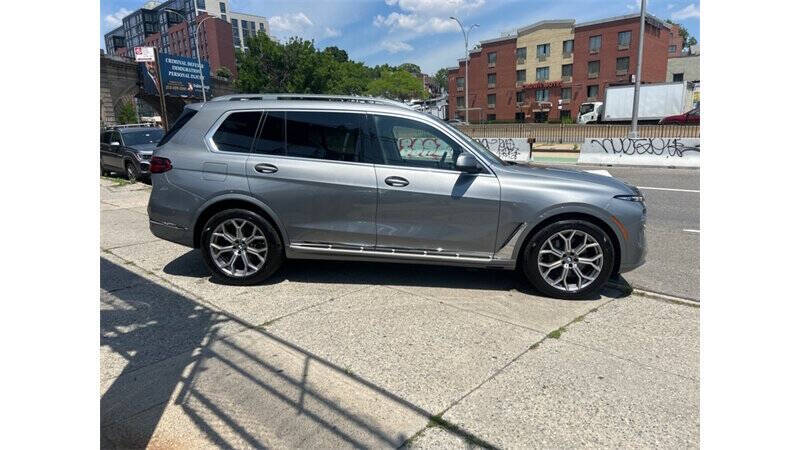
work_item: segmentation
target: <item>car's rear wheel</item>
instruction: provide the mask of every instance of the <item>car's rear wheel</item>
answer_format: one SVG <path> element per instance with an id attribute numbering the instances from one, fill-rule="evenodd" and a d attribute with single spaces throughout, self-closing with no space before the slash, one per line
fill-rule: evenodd
<path id="1" fill-rule="evenodd" d="M 239 285 L 249 285 L 263 282 L 281 266 L 284 256 L 283 248 L 279 235 L 272 225 L 260 215 L 248 210 L 232 209 L 215 214 L 206 222 L 201 235 L 202 250 L 205 261 L 212 272 L 228 283 Z"/>
<path id="2" fill-rule="evenodd" d="M 536 289 L 549 296 L 565 299 L 577 299 L 590 297 L 598 292 L 608 280 L 614 264 L 614 248 L 610 239 L 606 232 L 591 222 L 580 220 L 564 220 L 549 225 L 541 230 L 528 242 L 524 251 L 523 272 Z"/>
<path id="3" fill-rule="evenodd" d="M 133 182 L 137 181 L 137 180 L 139 176 L 139 171 L 136 166 L 136 165 L 131 162 L 127 162 L 125 166 L 126 170 L 126 174 L 129 181 Z"/>
<path id="4" fill-rule="evenodd" d="M 104 168 L 104 167 L 101 161 L 100 166 L 100 172 L 101 176 L 109 176 L 110 174 L 110 172 Z"/>

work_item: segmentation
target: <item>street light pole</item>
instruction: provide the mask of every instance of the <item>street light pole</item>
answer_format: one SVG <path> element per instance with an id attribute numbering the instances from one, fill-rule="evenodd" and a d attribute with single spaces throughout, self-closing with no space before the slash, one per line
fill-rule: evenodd
<path id="1" fill-rule="evenodd" d="M 461 30 L 464 37 L 465 53 L 465 120 L 466 124 L 469 124 L 469 97 L 468 90 L 469 86 L 468 79 L 469 57 L 468 39 L 469 33 L 472 29 L 480 26 L 477 24 L 472 24 L 465 32 L 462 22 L 457 18 L 451 15 L 450 19 L 455 20 L 458 24 Z"/>
<path id="2" fill-rule="evenodd" d="M 630 136 L 632 138 L 638 138 L 638 123 L 639 103 L 642 65 L 645 31 L 646 0 L 641 0 L 640 24 L 638 48 L 637 66 L 634 93 L 632 115 L 632 124 Z"/>
<path id="3" fill-rule="evenodd" d="M 206 91 L 204 82 L 203 69 L 202 63 L 200 58 L 198 37 L 200 27 L 204 21 L 211 18 L 215 18 L 215 16 L 208 15 L 207 17 L 203 18 L 200 22 L 196 24 L 194 35 L 195 45 L 196 58 L 198 63 L 200 75 L 201 86 L 203 98 L 203 102 L 207 102 L 206 95 Z M 167 13 L 172 13 L 180 16 L 187 24 L 187 28 L 190 28 L 192 26 L 188 20 L 183 14 L 172 9 L 166 9 Z"/>

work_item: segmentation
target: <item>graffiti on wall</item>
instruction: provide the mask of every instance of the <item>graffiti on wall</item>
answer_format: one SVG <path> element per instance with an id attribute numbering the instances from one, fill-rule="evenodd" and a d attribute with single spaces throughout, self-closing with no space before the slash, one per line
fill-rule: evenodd
<path id="1" fill-rule="evenodd" d="M 645 155 L 675 157 L 682 158 L 686 153 L 693 152 L 700 153 L 700 147 L 699 142 L 695 145 L 686 145 L 681 138 L 624 138 L 620 139 L 614 138 L 607 138 L 605 139 L 592 139 L 590 144 L 595 144 L 599 146 L 608 154 L 639 155 Z"/>
<path id="2" fill-rule="evenodd" d="M 514 161 L 528 158 L 529 151 L 523 147 L 529 147 L 525 139 L 501 138 L 480 138 L 475 140 L 482 145 L 497 155 L 504 160 L 510 160 Z"/>
<path id="3" fill-rule="evenodd" d="M 578 162 L 588 164 L 621 164 L 659 166 L 700 167 L 700 138 L 694 138 L 587 138 L 581 148 Z"/>

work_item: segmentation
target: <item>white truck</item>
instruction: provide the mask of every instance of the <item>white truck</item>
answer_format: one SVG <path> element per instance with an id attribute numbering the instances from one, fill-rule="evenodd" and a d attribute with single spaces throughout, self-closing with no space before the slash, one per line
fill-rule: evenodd
<path id="1" fill-rule="evenodd" d="M 667 83 L 641 84 L 639 102 L 639 121 L 646 122 L 656 122 L 664 117 L 681 114 L 686 103 L 686 88 L 683 82 Z M 633 105 L 634 85 L 606 86 L 604 102 L 587 102 L 580 105 L 577 122 L 581 124 L 607 122 L 631 122 Z"/>

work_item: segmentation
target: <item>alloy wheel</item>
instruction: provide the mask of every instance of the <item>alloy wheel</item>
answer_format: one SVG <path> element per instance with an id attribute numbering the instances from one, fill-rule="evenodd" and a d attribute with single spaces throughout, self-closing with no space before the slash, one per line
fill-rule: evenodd
<path id="1" fill-rule="evenodd" d="M 560 231 L 550 236 L 540 248 L 537 258 L 537 264 L 540 275 L 550 285 L 559 290 L 567 292 L 574 292 L 582 289 L 593 283 L 601 273 L 603 266 L 603 249 L 593 236 L 581 230 L 570 229 Z"/>
<path id="2" fill-rule="evenodd" d="M 222 272 L 231 277 L 240 278 L 246 277 L 259 271 L 267 261 L 268 245 L 267 240 L 262 230 L 254 223 L 245 219 L 236 218 L 223 221 L 214 229 L 209 242 L 210 254 L 214 263 Z"/>

